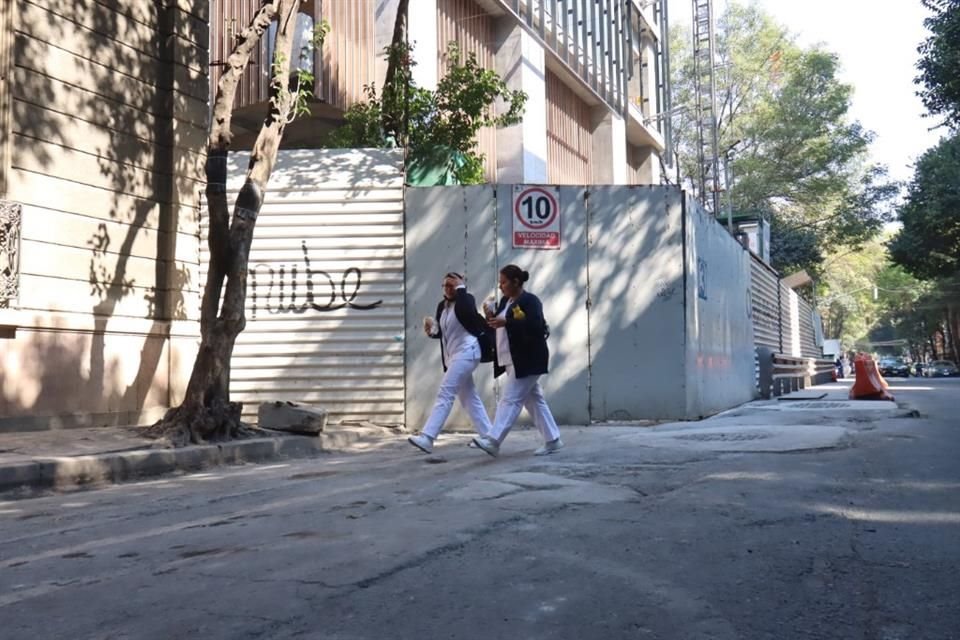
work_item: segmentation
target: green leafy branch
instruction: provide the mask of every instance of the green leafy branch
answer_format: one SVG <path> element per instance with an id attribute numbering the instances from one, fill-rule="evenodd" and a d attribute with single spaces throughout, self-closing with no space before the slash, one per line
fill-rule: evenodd
<path id="1" fill-rule="evenodd" d="M 461 158 L 452 168 L 457 181 L 463 184 L 475 184 L 483 181 L 484 156 L 477 151 L 477 137 L 481 128 L 509 126 L 521 121 L 527 98 L 524 92 L 511 90 L 496 72 L 482 67 L 473 53 L 464 56 L 455 42 L 447 48 L 448 70 L 433 92 L 416 86 L 412 77 L 413 59 L 411 46 L 405 43 L 385 47 L 385 52 L 396 71 L 379 95 L 373 86 L 365 86 L 365 99 L 349 108 L 344 115 L 346 123 L 329 135 L 326 146 L 347 148 L 405 146 L 412 157 L 431 153 L 439 149 L 448 149 Z M 495 105 L 499 102 L 505 107 L 498 114 Z"/>

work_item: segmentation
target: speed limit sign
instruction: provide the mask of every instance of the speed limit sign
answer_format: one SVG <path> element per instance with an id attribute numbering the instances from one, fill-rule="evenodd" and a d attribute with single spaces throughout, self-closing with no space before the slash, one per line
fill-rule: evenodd
<path id="1" fill-rule="evenodd" d="M 561 230 L 558 189 L 554 187 L 515 185 L 513 193 L 513 248 L 555 249 L 560 249 Z"/>

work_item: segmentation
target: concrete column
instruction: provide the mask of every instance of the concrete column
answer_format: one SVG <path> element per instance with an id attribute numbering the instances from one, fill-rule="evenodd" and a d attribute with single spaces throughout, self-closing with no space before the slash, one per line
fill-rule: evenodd
<path id="1" fill-rule="evenodd" d="M 626 129 L 624 118 L 612 112 L 605 106 L 593 108 L 592 158 L 593 180 L 595 184 L 628 184 L 628 177 Z"/>
<path id="2" fill-rule="evenodd" d="M 523 90 L 528 96 L 522 122 L 512 126 L 499 129 L 497 133 L 497 178 L 500 183 L 547 183 L 546 98 L 544 49 L 525 30 L 513 23 L 513 18 L 500 19 L 497 30 L 496 69 L 511 90 Z"/>
<path id="3" fill-rule="evenodd" d="M 628 159 L 634 167 L 637 167 L 639 175 L 636 180 L 636 184 L 648 184 L 657 185 L 661 184 L 662 173 L 659 155 L 655 152 L 653 147 L 648 146 L 640 147 L 628 145 Z"/>
<path id="4" fill-rule="evenodd" d="M 438 31 L 437 22 L 438 11 L 437 0 L 417 0 L 410 3 L 408 21 L 408 38 L 413 47 L 413 59 L 416 64 L 412 70 L 413 81 L 419 87 L 430 90 L 435 90 L 438 82 Z"/>
<path id="5" fill-rule="evenodd" d="M 385 47 L 391 44 L 397 9 L 399 0 L 377 0 L 374 9 L 375 23 L 374 27 L 375 49 L 375 79 L 374 84 L 379 92 L 384 83 L 387 65 L 387 59 L 383 52 Z"/>

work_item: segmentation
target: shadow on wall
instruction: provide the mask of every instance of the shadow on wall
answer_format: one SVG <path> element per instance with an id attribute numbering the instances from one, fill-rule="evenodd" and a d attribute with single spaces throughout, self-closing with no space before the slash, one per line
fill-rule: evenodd
<path id="1" fill-rule="evenodd" d="M 661 417 L 662 412 L 677 410 L 666 403 L 672 399 L 682 408 L 682 383 L 676 384 L 683 369 L 683 272 L 679 214 L 666 215 L 666 190 L 658 187 L 595 187 L 586 200 L 583 187 L 561 187 L 562 247 L 559 251 L 512 248 L 511 185 L 499 185 L 497 192 L 489 185 L 484 187 L 408 190 L 407 223 L 407 330 L 408 428 L 417 429 L 425 416 L 442 373 L 435 344 L 421 339 L 420 318 L 436 309 L 441 275 L 451 269 L 465 272 L 478 303 L 495 291 L 498 268 L 514 262 L 532 274 L 527 289 L 542 298 L 550 327 L 551 373 L 542 381 L 558 420 L 569 423 Z M 493 385 L 483 367 L 476 376 L 488 406 L 492 410 Z M 674 385 L 672 397 L 664 399 L 664 379 Z M 461 416 L 454 416 L 456 426 L 468 426 Z"/>
<path id="2" fill-rule="evenodd" d="M 49 417 L 50 424 L 94 426 L 119 423 L 135 418 L 140 410 L 165 406 L 168 397 L 167 378 L 168 344 L 162 334 L 152 338 L 132 335 L 119 335 L 107 342 L 106 353 L 102 352 L 105 338 L 95 334 L 60 329 L 55 326 L 52 330 L 18 332 L 18 337 L 2 355 L 0 374 L 0 433 L 6 428 L 33 427 Z"/>
<path id="3" fill-rule="evenodd" d="M 13 169 L 46 189 L 24 187 L 10 195 L 45 209 L 79 214 L 57 214 L 91 227 L 88 238 L 55 239 L 90 252 L 86 286 L 80 274 L 58 265 L 57 286 L 63 288 L 63 310 L 94 318 L 93 332 L 77 333 L 65 327 L 44 332 L 20 331 L 14 345 L 23 345 L 16 379 L 4 367 L 0 415 L 73 412 L 141 409 L 149 396 L 166 400 L 166 380 L 157 387 L 172 321 L 189 319 L 199 293 L 189 263 L 176 255 L 181 215 L 196 211 L 205 130 L 192 123 L 206 118 L 206 28 L 202 20 L 178 10 L 177 3 L 134 3 L 108 6 L 79 0 L 42 1 L 19 10 L 13 91 Z M 186 231 L 179 235 L 186 256 L 195 255 L 196 237 L 189 231 L 195 220 L 185 220 Z M 135 336 L 111 327 L 112 318 L 139 319 Z M 136 372 L 128 371 L 130 362 L 138 352 Z M 203 49 L 191 44 L 190 38 L 203 43 Z M 39 299 L 35 310 L 47 309 Z"/>
<path id="4" fill-rule="evenodd" d="M 333 421 L 360 418 L 392 423 L 399 422 L 402 411 L 403 316 L 402 159 L 399 150 L 294 150 L 281 151 L 257 225 L 250 255 L 245 331 L 239 336 L 232 366 L 232 400 L 245 402 L 244 417 L 255 421 L 259 401 L 286 400 L 316 404 L 329 409 Z M 228 189 L 232 194 L 242 186 L 249 154 L 238 151 L 230 155 Z"/>
<path id="5" fill-rule="evenodd" d="M 589 267 L 591 307 L 590 316 L 591 420 L 596 421 L 620 421 L 679 418 L 684 414 L 684 347 L 684 285 L 682 223 L 678 191 L 663 187 L 634 186 L 630 187 L 598 187 L 591 197 L 591 240 Z"/>

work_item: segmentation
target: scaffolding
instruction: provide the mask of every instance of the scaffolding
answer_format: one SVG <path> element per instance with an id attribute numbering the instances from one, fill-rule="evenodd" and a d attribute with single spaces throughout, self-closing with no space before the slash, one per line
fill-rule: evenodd
<path id="1" fill-rule="evenodd" d="M 719 213 L 719 194 L 720 196 L 718 133 L 715 72 L 715 30 L 712 0 L 693 0 L 693 49 L 695 114 L 697 130 L 698 185 L 698 197 L 703 206 L 715 215 Z"/>

